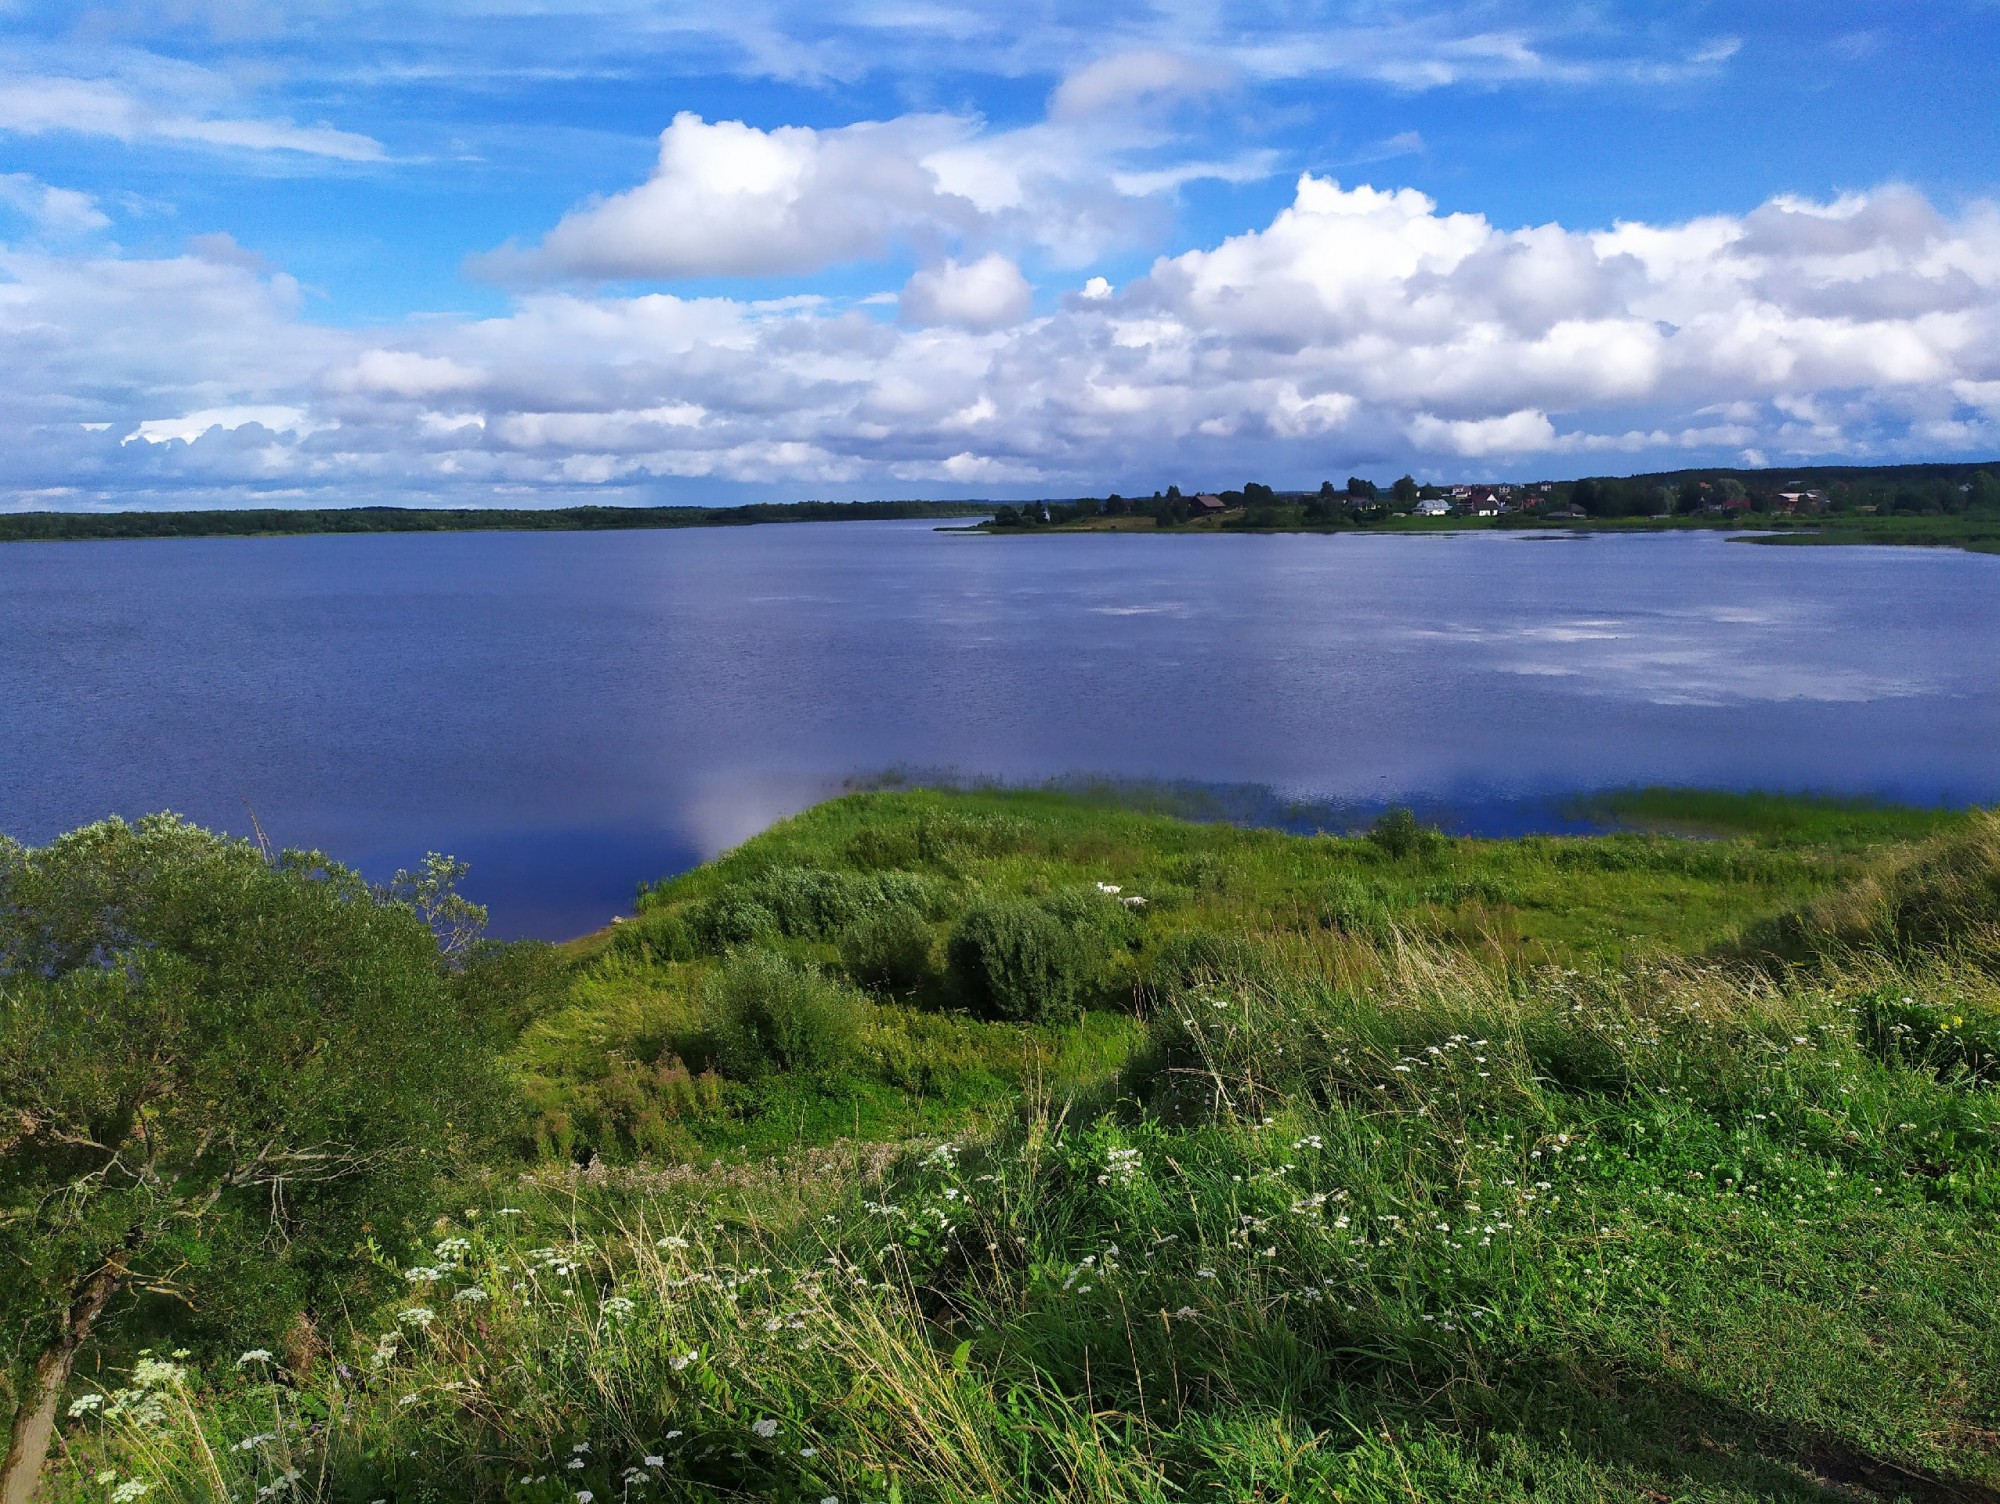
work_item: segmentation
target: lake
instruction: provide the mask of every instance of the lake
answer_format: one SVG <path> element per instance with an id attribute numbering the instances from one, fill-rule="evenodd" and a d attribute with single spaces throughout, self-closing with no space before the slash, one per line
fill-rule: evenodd
<path id="1" fill-rule="evenodd" d="M 634 884 L 693 864 L 843 786 L 899 767 L 1030 782 L 1074 774 L 1251 786 L 1357 813 L 1411 801 L 1476 834 L 1563 825 L 1565 796 L 1634 782 L 1825 790 L 1961 803 L 2000 798 L 2000 557 L 1911 548 L 1750 546 L 1712 533 L 1644 536 L 971 536 L 890 521 L 620 533 L 399 535 L 6 545 L 0 557 L 0 831 L 34 843 L 101 815 L 173 808 L 200 822 L 248 834 L 252 809 L 274 843 L 322 848 L 380 878 L 435 848 L 472 861 L 468 893 L 492 906 L 496 932 L 563 937 L 629 911 Z"/>

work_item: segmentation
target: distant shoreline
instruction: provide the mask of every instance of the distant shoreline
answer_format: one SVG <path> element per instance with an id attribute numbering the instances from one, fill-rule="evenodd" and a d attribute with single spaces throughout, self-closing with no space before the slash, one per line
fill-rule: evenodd
<path id="1" fill-rule="evenodd" d="M 0 543 L 46 541 L 110 541 L 127 539 L 297 536 L 347 534 L 646 530 L 829 521 L 956 519 L 989 515 L 993 506 L 983 502 L 933 501 L 763 503 L 731 507 L 660 506 L 656 507 L 589 506 L 551 509 L 362 507 L 307 509 L 259 508 L 165 512 L 135 511 L 96 513 L 38 512 L 0 514 Z"/>
<path id="2" fill-rule="evenodd" d="M 1792 546 L 1867 545 L 1946 547 L 1971 552 L 2000 554 L 2000 518 L 1989 516 L 1880 516 L 1795 518 L 1754 514 L 1727 518 L 1558 518 L 1396 517 L 1374 521 L 1324 524 L 1289 522 L 1258 526 L 1228 513 L 1160 528 L 1151 517 L 1094 518 L 1028 526 L 997 525 L 990 521 L 970 525 L 961 531 L 1007 537 L 1093 533 L 1138 533 L 1153 536 L 1241 534 L 1257 535 L 1308 534 L 1335 536 L 1441 536 L 1471 534 L 1554 537 L 1569 534 L 1610 534 L 1715 532 L 1739 535 L 1734 541 Z"/>

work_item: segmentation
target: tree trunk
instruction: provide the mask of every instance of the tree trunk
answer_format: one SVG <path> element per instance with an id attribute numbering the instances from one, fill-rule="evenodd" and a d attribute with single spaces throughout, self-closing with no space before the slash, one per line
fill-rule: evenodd
<path id="1" fill-rule="evenodd" d="M 72 1303 L 60 1335 L 39 1357 L 14 1418 L 10 1444 L 4 1463 L 0 1463 L 0 1504 L 26 1504 L 34 1496 L 56 1427 L 58 1406 L 74 1367 L 76 1356 L 124 1274 L 123 1253 L 103 1265 L 84 1285 Z"/>

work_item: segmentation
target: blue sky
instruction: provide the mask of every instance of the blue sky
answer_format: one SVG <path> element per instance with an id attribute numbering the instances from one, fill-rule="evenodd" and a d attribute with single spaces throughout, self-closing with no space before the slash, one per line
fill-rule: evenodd
<path id="1" fill-rule="evenodd" d="M 623 501 L 1047 493 L 1393 474 L 1536 477 L 1688 464 L 1993 456 L 2000 443 L 2000 4 L 1402 4 L 1118 5 L 535 3 L 327 5 L 208 0 L 0 4 L 0 507 Z"/>

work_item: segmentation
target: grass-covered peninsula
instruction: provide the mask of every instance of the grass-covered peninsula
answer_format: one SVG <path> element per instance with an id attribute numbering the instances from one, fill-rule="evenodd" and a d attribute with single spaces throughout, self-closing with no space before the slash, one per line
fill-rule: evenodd
<path id="1" fill-rule="evenodd" d="M 1077 1500 L 1980 1500 L 2000 1494 L 2000 817 L 1836 802 L 1643 790 L 1604 801 L 1621 834 L 1498 842 L 1448 838 L 1403 815 L 1352 838 L 1203 826 L 1049 793 L 874 792 L 831 802 L 642 894 L 633 916 L 566 948 L 484 943 L 444 861 L 377 892 L 318 858 L 281 859 L 162 820 L 0 850 L 0 1300 L 14 1428 L 55 1383 L 40 1497 L 67 1500 Z"/>

